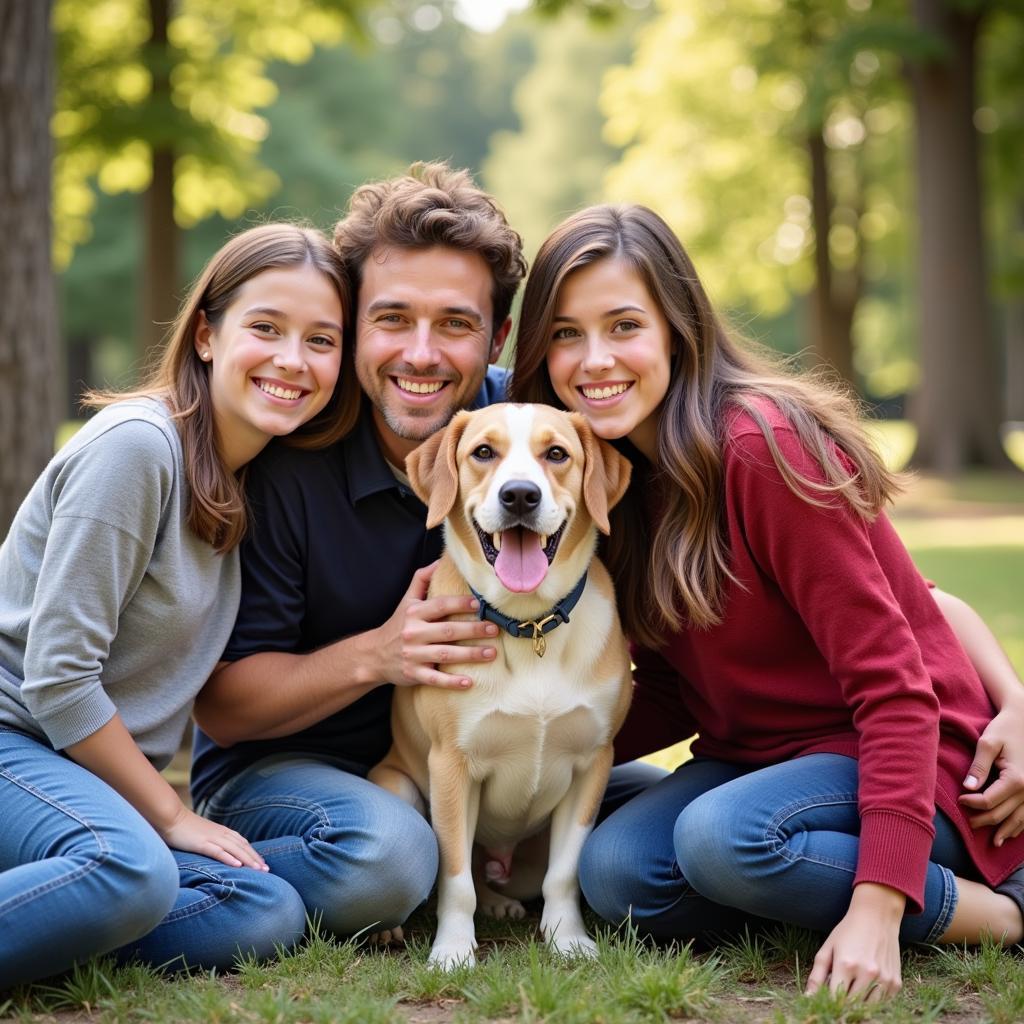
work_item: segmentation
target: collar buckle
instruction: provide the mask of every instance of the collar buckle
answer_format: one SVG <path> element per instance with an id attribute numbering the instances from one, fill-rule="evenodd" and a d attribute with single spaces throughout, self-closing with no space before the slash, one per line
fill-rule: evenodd
<path id="1" fill-rule="evenodd" d="M 539 657 L 543 657 L 546 652 L 546 640 L 544 634 L 546 625 L 554 621 L 561 621 L 562 617 L 557 612 L 550 614 L 540 621 L 528 620 L 517 624 L 517 630 L 523 630 L 532 629 L 532 638 L 534 653 Z"/>

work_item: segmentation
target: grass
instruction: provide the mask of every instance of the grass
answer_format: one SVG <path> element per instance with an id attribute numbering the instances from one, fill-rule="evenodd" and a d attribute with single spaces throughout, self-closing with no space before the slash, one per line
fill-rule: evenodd
<path id="1" fill-rule="evenodd" d="M 473 1024 L 477 1022 L 548 1022 L 552 1024 L 627 1024 L 677 1020 L 763 1024 L 853 1024 L 871 1019 L 895 1024 L 1009 1024 L 1024 1020 L 1024 961 L 989 944 L 977 950 L 913 950 L 904 954 L 904 993 L 881 1007 L 870 1007 L 821 992 L 809 998 L 800 994 L 818 943 L 814 935 L 789 926 L 745 937 L 711 952 L 650 948 L 631 934 L 598 933 L 599 958 L 589 962 L 564 962 L 535 942 L 536 915 L 523 922 L 478 921 L 481 963 L 443 976 L 425 963 L 435 919 L 425 910 L 410 923 L 407 950 L 378 952 L 313 933 L 299 950 L 267 965 L 244 961 L 233 974 L 168 977 L 141 967 L 117 968 L 108 959 L 89 962 L 60 979 L 0 994 L 0 1020 L 37 1024 L 200 1022 L 212 1024 L 385 1024 Z M 897 504 L 893 519 L 922 571 L 947 590 L 969 601 L 985 617 L 1024 675 L 1024 477 L 984 473 L 953 481 L 917 479 Z M 897 459 L 912 443 L 898 424 L 885 444 Z M 675 765 L 688 755 L 685 744 L 657 755 L 662 765 Z M 1024 431 L 1018 460 L 1024 467 Z"/>

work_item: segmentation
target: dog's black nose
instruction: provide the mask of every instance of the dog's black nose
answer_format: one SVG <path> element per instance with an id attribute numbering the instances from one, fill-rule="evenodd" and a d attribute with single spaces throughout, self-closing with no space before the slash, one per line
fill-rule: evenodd
<path id="1" fill-rule="evenodd" d="M 541 491 L 537 485 L 529 481 L 517 480 L 508 482 L 502 486 L 499 492 L 499 499 L 503 507 L 509 512 L 518 516 L 523 516 L 535 510 L 541 501 Z"/>

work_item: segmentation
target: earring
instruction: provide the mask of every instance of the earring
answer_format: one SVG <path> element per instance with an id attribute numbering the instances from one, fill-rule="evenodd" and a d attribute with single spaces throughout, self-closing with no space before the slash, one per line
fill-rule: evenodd
<path id="1" fill-rule="evenodd" d="M 211 358 L 211 354 L 210 350 L 206 350 L 201 353 L 201 359 L 207 361 Z"/>

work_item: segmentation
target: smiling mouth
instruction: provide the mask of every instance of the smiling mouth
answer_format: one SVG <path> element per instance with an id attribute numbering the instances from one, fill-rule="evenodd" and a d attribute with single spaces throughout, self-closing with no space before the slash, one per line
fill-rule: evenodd
<path id="1" fill-rule="evenodd" d="M 451 382 L 446 380 L 418 381 L 407 378 L 392 376 L 391 379 L 400 392 L 413 396 L 430 396 L 438 393 L 448 386 Z"/>
<path id="2" fill-rule="evenodd" d="M 576 388 L 585 398 L 591 401 L 598 401 L 613 398 L 623 394 L 633 386 L 632 382 L 624 382 L 608 385 L 581 385 Z"/>
<path id="3" fill-rule="evenodd" d="M 260 378 L 253 378 L 254 384 L 262 391 L 267 394 L 277 398 L 294 401 L 299 399 L 309 393 L 307 390 L 295 387 L 290 388 L 281 386 Z"/>

